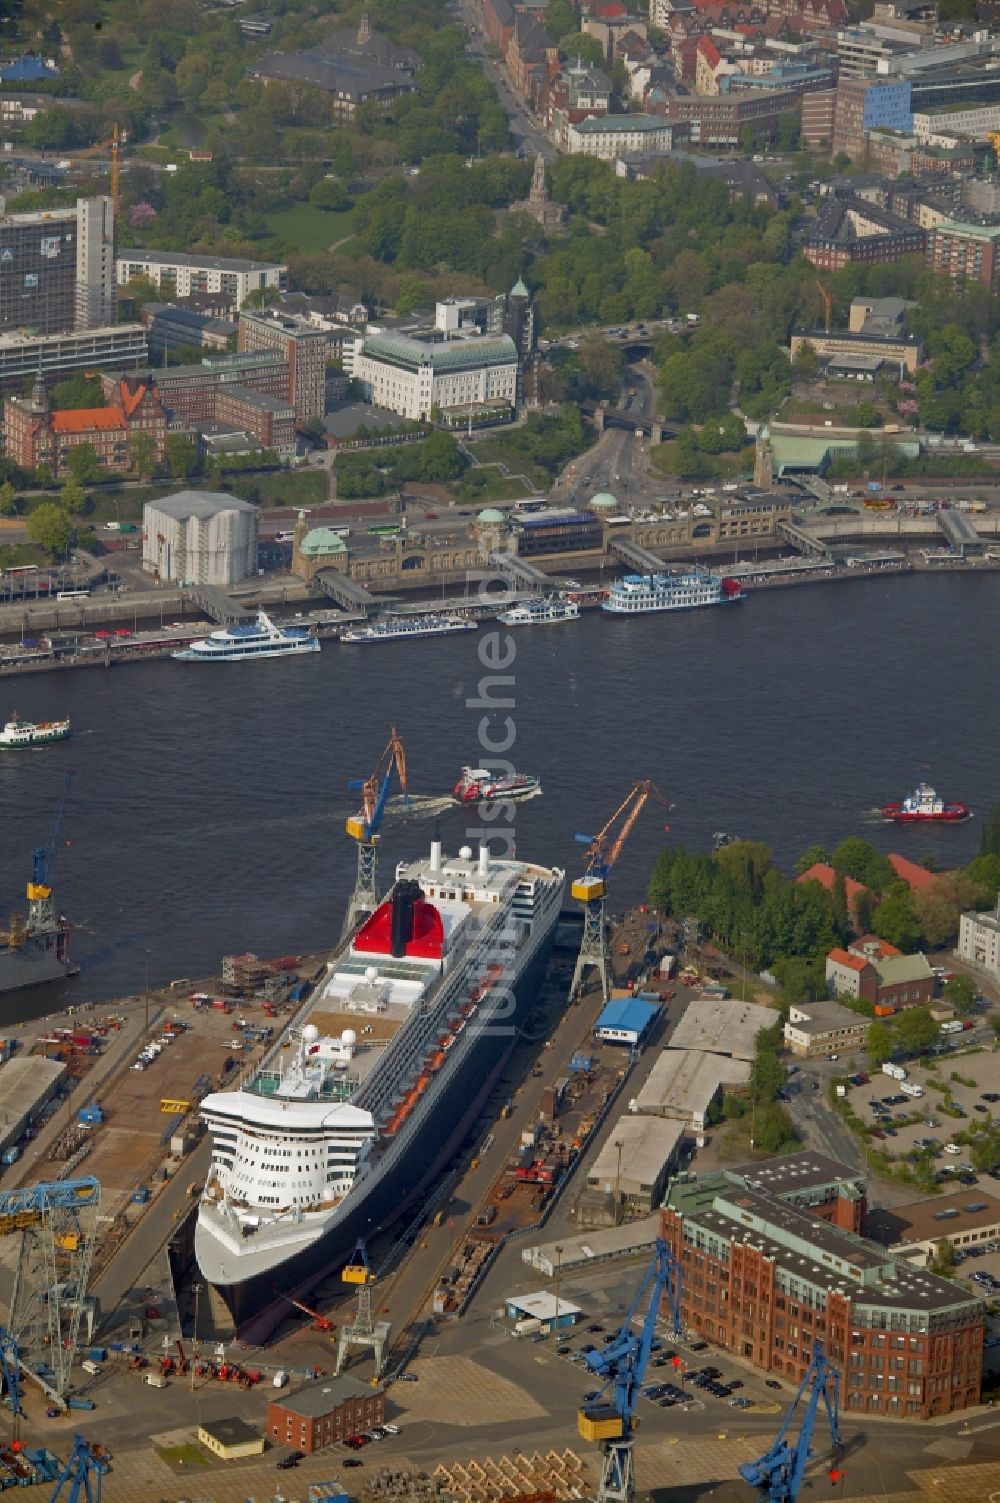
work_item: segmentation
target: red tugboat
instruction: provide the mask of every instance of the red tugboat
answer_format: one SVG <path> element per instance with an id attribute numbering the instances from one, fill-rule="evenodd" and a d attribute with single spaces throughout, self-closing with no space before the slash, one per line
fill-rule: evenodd
<path id="1" fill-rule="evenodd" d="M 889 803 L 882 807 L 881 814 L 888 821 L 902 823 L 917 823 L 932 822 L 955 823 L 971 818 L 971 810 L 965 803 L 958 801 L 946 801 L 938 797 L 936 790 L 926 783 L 920 782 L 913 793 L 900 802 Z"/>
<path id="2" fill-rule="evenodd" d="M 461 777 L 453 790 L 453 799 L 460 804 L 522 799 L 530 796 L 540 790 L 540 778 L 524 774 L 497 775 L 484 768 L 463 767 Z"/>

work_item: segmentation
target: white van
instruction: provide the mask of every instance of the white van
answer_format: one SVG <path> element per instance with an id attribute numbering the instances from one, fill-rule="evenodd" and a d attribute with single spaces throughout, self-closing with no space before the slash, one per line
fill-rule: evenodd
<path id="1" fill-rule="evenodd" d="M 954 1143 L 950 1142 L 944 1145 L 944 1152 L 950 1155 L 957 1156 L 961 1154 L 961 1147 Z"/>

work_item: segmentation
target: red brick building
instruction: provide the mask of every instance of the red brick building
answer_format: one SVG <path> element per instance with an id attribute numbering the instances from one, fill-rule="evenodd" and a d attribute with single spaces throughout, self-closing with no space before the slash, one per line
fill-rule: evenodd
<path id="1" fill-rule="evenodd" d="M 93 448 L 101 465 L 107 470 L 124 470 L 131 464 L 133 440 L 138 433 L 147 433 L 152 442 L 151 454 L 154 464 L 164 460 L 168 417 L 151 382 L 131 386 L 122 380 L 112 387 L 113 398 L 107 407 L 50 411 L 43 387 L 38 383 L 29 398 L 7 397 L 4 404 L 4 440 L 7 455 L 26 470 L 47 463 L 58 478 L 67 473 L 69 455 L 73 448 L 86 443 Z"/>
<path id="2" fill-rule="evenodd" d="M 267 1408 L 266 1435 L 271 1444 L 293 1446 L 309 1455 L 333 1445 L 352 1435 L 381 1423 L 384 1418 L 385 1395 L 381 1389 L 375 1389 L 348 1376 L 343 1375 L 313 1382 L 294 1392 L 280 1395 L 270 1400 Z"/>
<path id="3" fill-rule="evenodd" d="M 217 394 L 215 416 L 217 422 L 231 424 L 251 435 L 267 448 L 273 449 L 280 454 L 295 452 L 295 409 L 291 402 L 268 396 L 247 388 L 234 386 L 221 389 Z"/>
<path id="4" fill-rule="evenodd" d="M 960 1286 L 914 1266 L 861 1235 L 866 1207 L 865 1177 L 818 1154 L 804 1152 L 704 1175 L 680 1174 L 672 1183 L 661 1216 L 661 1233 L 681 1267 L 682 1321 L 712 1342 L 797 1385 L 803 1377 L 817 1341 L 841 1374 L 841 1407 L 858 1412 L 923 1419 L 975 1406 L 980 1398 L 984 1323 L 982 1303 Z"/>

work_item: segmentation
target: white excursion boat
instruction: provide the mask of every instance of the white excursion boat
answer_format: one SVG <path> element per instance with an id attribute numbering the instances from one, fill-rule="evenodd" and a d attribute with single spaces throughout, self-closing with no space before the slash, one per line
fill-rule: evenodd
<path id="1" fill-rule="evenodd" d="M 50 744 L 68 738 L 70 734 L 70 722 L 68 718 L 56 721 L 35 723 L 20 719 L 15 711 L 0 733 L 0 749 L 23 749 Z"/>
<path id="2" fill-rule="evenodd" d="M 321 648 L 320 640 L 305 628 L 278 626 L 260 609 L 255 623 L 226 627 L 192 643 L 188 647 L 171 654 L 174 660 L 186 662 L 229 661 L 269 658 L 320 652 Z"/>
<path id="3" fill-rule="evenodd" d="M 409 617 L 391 616 L 370 625 L 347 628 L 340 633 L 340 640 L 346 643 L 363 644 L 439 636 L 473 631 L 478 628 L 478 622 L 464 617 L 446 615 L 442 616 Z"/>
<path id="4" fill-rule="evenodd" d="M 499 614 L 498 619 L 501 623 L 508 626 L 557 624 L 578 619 L 580 614 L 578 603 L 560 595 L 551 595 L 534 600 L 522 602 Z"/>
<path id="5" fill-rule="evenodd" d="M 628 615 L 680 610 L 731 604 L 745 599 L 745 593 L 738 581 L 697 569 L 684 572 L 643 575 L 627 575 L 613 583 L 601 609 L 610 614 Z"/>

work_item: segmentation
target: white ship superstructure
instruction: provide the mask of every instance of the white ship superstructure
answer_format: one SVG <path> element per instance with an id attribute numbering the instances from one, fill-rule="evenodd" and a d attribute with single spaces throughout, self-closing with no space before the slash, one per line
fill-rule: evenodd
<path id="1" fill-rule="evenodd" d="M 453 1127 L 487 1078 L 490 1059 L 502 1058 L 513 1037 L 520 986 L 547 956 L 563 894 L 564 872 L 518 861 L 493 860 L 485 847 L 447 859 L 436 841 L 428 859 L 399 868 L 393 890 L 331 968 L 306 1009 L 239 1089 L 208 1095 L 200 1106 L 212 1138 L 213 1158 L 199 1209 L 195 1248 L 201 1271 L 225 1296 L 240 1325 L 264 1304 L 349 1255 L 356 1235 L 373 1232 L 433 1169 Z"/>
<path id="2" fill-rule="evenodd" d="M 626 615 L 690 609 L 734 603 L 746 598 L 737 581 L 700 570 L 692 570 L 684 572 L 643 575 L 627 575 L 613 583 L 601 609 L 608 614 Z"/>

